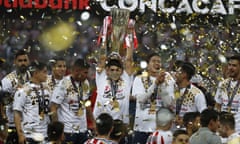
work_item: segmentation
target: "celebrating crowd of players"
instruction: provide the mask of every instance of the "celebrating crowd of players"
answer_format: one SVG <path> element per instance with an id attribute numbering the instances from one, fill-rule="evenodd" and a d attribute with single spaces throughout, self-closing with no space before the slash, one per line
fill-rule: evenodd
<path id="1" fill-rule="evenodd" d="M 147 65 L 140 74 L 135 74 L 131 48 L 128 48 L 124 59 L 117 53 L 112 53 L 108 56 L 100 56 L 96 70 L 95 82 L 96 86 L 96 97 L 93 101 L 92 86 L 88 79 L 88 74 L 90 66 L 88 62 L 84 59 L 77 59 L 70 65 L 61 57 L 55 57 L 50 61 L 51 65 L 51 72 L 48 68 L 48 65 L 38 60 L 30 62 L 27 51 L 20 50 L 15 54 L 14 61 L 15 69 L 4 77 L 1 81 L 1 114 L 0 141 L 7 144 L 42 143 L 53 143 L 92 144 L 103 143 L 164 144 L 174 144 L 187 143 L 196 144 L 200 143 L 217 144 L 225 143 L 224 138 L 228 137 L 227 142 L 239 140 L 240 126 L 239 122 L 240 118 L 238 110 L 240 109 L 240 56 L 236 55 L 229 57 L 228 62 L 227 73 L 228 77 L 221 81 L 216 91 L 216 95 L 211 97 L 217 103 L 209 105 L 209 97 L 206 96 L 206 92 L 192 81 L 192 77 L 196 74 L 196 69 L 192 63 L 182 61 L 176 64 L 175 70 L 167 72 L 163 68 L 161 62 L 161 57 L 156 53 L 149 54 L 146 59 Z M 134 114 L 129 113 L 130 106 L 130 101 L 135 101 L 136 105 Z M 87 120 L 93 122 L 90 129 Z M 134 133 L 129 134 L 129 128 Z M 70 72 L 66 74 L 68 68 Z"/>

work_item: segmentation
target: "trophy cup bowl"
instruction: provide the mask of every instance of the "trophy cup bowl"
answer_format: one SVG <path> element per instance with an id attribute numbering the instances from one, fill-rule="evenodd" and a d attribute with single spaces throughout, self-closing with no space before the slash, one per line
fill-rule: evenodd
<path id="1" fill-rule="evenodd" d="M 120 53 L 120 50 L 123 44 L 125 36 L 127 30 L 128 24 L 129 19 L 130 11 L 126 9 L 114 8 L 112 8 L 110 12 L 112 19 L 112 34 L 111 38 L 112 44 L 112 51 Z"/>

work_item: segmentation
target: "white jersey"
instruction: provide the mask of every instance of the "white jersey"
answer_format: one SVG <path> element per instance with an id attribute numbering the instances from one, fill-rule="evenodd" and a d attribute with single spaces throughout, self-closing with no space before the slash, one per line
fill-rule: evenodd
<path id="1" fill-rule="evenodd" d="M 2 84 L 2 90 L 11 93 L 12 99 L 14 98 L 14 95 L 18 88 L 22 87 L 22 86 L 25 82 L 29 81 L 30 77 L 30 73 L 28 72 L 22 76 L 22 80 L 20 80 L 20 76 L 18 75 L 16 71 L 14 71 L 10 73 L 3 78 L 1 82 Z M 15 127 L 14 120 L 13 112 L 13 108 L 12 103 L 11 103 L 6 106 L 6 114 L 8 119 L 8 123 L 10 127 Z"/>
<path id="2" fill-rule="evenodd" d="M 225 79 L 219 83 L 218 88 L 216 92 L 215 99 L 216 103 L 220 104 L 221 106 L 221 111 L 223 111 L 230 112 L 234 114 L 236 115 L 234 115 L 236 126 L 236 132 L 237 130 L 240 134 L 240 84 L 237 89 L 237 81 L 233 81 L 230 79 Z M 231 106 L 231 110 L 229 111 L 228 106 L 229 98 L 233 96 L 232 95 L 234 92 L 235 90 L 235 95 L 232 101 Z"/>
<path id="3" fill-rule="evenodd" d="M 116 90 L 113 90 L 112 86 L 111 85 L 111 81 L 107 79 L 106 71 L 101 72 L 103 73 L 96 73 L 97 94 L 96 100 L 93 112 L 95 118 L 99 116 L 102 113 L 106 113 L 110 114 L 113 118 L 114 119 L 118 119 L 123 120 L 124 123 L 129 123 L 129 105 L 130 95 L 132 80 L 132 76 L 130 76 L 124 71 L 120 78 L 121 79 L 117 82 L 117 86 Z M 113 95 L 113 91 L 116 91 L 115 97 L 115 101 L 112 101 Z M 118 106 L 115 105 L 117 104 Z"/>
<path id="4" fill-rule="evenodd" d="M 58 104 L 59 104 L 58 113 L 58 120 L 63 123 L 64 123 L 64 132 L 69 133 L 75 133 L 84 132 L 87 130 L 87 126 L 86 109 L 84 106 L 80 107 L 80 102 L 88 99 L 89 97 L 89 84 L 88 80 L 85 80 L 82 84 L 82 94 L 80 94 L 80 92 L 75 89 L 74 84 L 76 87 L 80 87 L 79 82 L 78 82 L 71 80 L 71 76 L 65 76 L 59 83 L 55 88 L 52 94 L 52 97 L 51 102 Z"/>
<path id="5" fill-rule="evenodd" d="M 165 106 L 169 106 L 173 102 L 174 96 L 174 85 L 175 81 L 169 73 L 166 73 L 164 82 L 158 86 L 156 86 L 155 81 L 156 78 L 151 76 L 149 77 L 145 77 L 141 75 L 137 76 L 134 81 L 133 83 L 132 96 L 136 97 L 136 109 L 135 120 L 134 129 L 135 131 L 148 132 L 152 132 L 156 130 L 156 112 L 160 107 Z M 151 97 L 154 92 L 155 97 L 154 102 L 156 103 L 155 107 L 151 105 L 150 97 Z"/>
<path id="6" fill-rule="evenodd" d="M 186 88 L 184 88 L 180 89 L 180 97 L 184 96 L 182 104 L 178 115 L 181 117 L 183 117 L 185 113 L 190 112 L 200 112 L 200 113 L 205 109 L 207 108 L 206 100 L 204 95 L 202 91 L 198 88 L 192 84 L 187 88 L 187 91 Z M 176 111 L 177 104 L 174 105 L 174 110 Z"/>
<path id="7" fill-rule="evenodd" d="M 49 87 L 50 93 L 52 93 L 55 87 L 55 86 L 61 81 L 56 79 L 52 76 L 54 75 L 48 75 L 47 78 L 46 83 Z"/>
<path id="8" fill-rule="evenodd" d="M 13 110 L 20 111 L 22 114 L 22 122 L 21 122 L 24 133 L 27 138 L 31 138 L 31 134 L 34 133 L 39 133 L 43 134 L 44 137 L 47 137 L 47 127 L 50 120 L 48 115 L 50 99 L 50 94 L 46 86 L 43 86 L 37 85 L 33 83 L 27 82 L 26 84 L 15 93 L 13 105 Z"/>
<path id="9" fill-rule="evenodd" d="M 151 134 L 148 138 L 146 144 L 172 144 L 173 137 L 172 132 L 168 130 L 169 131 L 157 130 Z"/>

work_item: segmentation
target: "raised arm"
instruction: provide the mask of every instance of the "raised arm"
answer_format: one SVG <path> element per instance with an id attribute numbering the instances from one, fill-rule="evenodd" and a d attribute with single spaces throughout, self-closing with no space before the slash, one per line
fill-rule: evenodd
<path id="1" fill-rule="evenodd" d="M 124 62 L 125 68 L 125 70 L 129 76 L 130 75 L 133 74 L 134 70 L 133 54 L 133 44 L 130 44 L 130 47 L 127 47 L 126 50 L 126 57 Z"/>

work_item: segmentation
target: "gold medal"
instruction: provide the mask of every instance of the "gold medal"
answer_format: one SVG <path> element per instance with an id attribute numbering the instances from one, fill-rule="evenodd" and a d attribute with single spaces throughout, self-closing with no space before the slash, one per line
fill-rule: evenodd
<path id="1" fill-rule="evenodd" d="M 175 94 L 175 99 L 178 99 L 180 96 L 180 91 L 179 90 L 175 90 L 174 94 L 175 92 L 174 96 Z"/>
<path id="2" fill-rule="evenodd" d="M 77 115 L 80 116 L 84 115 L 83 114 L 83 108 L 79 108 Z"/>
<path id="3" fill-rule="evenodd" d="M 112 104 L 113 110 L 118 111 L 116 112 L 120 111 L 119 102 L 116 100 L 112 100 Z"/>
<path id="4" fill-rule="evenodd" d="M 87 92 L 89 89 L 88 85 L 84 83 L 83 82 L 82 87 L 83 92 Z"/>
<path id="5" fill-rule="evenodd" d="M 41 111 L 39 115 L 41 121 L 42 120 L 44 119 L 44 111 Z"/>
<path id="6" fill-rule="evenodd" d="M 230 114 L 231 112 L 231 108 L 232 107 L 228 106 L 228 109 L 227 109 Z"/>
<path id="7" fill-rule="evenodd" d="M 97 105 L 97 107 L 101 107 L 102 105 L 98 100 Z"/>
<path id="8" fill-rule="evenodd" d="M 90 107 L 91 106 L 91 102 L 92 101 L 88 100 L 84 102 L 84 106 L 86 107 Z"/>
<path id="9" fill-rule="evenodd" d="M 154 101 L 150 103 L 149 115 L 150 114 L 155 114 L 156 112 L 156 102 Z"/>

